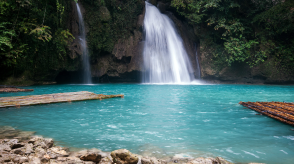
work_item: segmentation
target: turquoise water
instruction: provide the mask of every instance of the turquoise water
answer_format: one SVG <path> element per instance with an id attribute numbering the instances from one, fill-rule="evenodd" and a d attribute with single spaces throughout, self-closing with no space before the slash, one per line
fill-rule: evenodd
<path id="1" fill-rule="evenodd" d="M 105 94 L 125 94 L 124 98 L 66 103 L 0 109 L 0 125 L 9 125 L 22 130 L 35 131 L 40 135 L 53 138 L 60 144 L 67 147 L 84 148 L 98 148 L 105 151 L 111 151 L 116 149 L 125 148 L 135 153 L 144 153 L 145 149 L 163 156 L 172 156 L 176 154 L 185 154 L 193 157 L 206 156 L 220 156 L 233 162 L 293 163 L 294 159 L 294 132 L 292 127 L 265 116 L 258 115 L 253 111 L 240 106 L 237 102 L 244 101 L 279 101 L 294 102 L 294 86 L 241 85 L 154 85 L 132 84 L 108 84 L 106 85 L 65 85 L 33 86 L 34 92 L 14 93 L 2 93 L 0 97 L 79 91 L 88 91 Z"/>

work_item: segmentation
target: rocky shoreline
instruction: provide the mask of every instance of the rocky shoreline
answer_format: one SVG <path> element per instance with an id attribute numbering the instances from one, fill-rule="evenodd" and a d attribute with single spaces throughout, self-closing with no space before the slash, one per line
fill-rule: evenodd
<path id="1" fill-rule="evenodd" d="M 53 139 L 48 138 L 44 138 L 40 136 L 34 136 L 34 132 L 29 132 L 17 130 L 11 127 L 7 126 L 0 128 L 0 163 L 3 164 L 38 164 L 42 163 L 47 164 L 172 164 L 176 163 L 183 164 L 233 164 L 220 157 L 212 158 L 205 158 L 201 157 L 197 158 L 185 158 L 176 156 L 165 159 L 158 159 L 154 157 L 143 156 L 131 153 L 130 151 L 125 149 L 121 149 L 110 152 L 104 152 L 100 150 L 96 149 L 87 149 L 79 151 L 71 151 L 67 148 L 55 145 Z"/>

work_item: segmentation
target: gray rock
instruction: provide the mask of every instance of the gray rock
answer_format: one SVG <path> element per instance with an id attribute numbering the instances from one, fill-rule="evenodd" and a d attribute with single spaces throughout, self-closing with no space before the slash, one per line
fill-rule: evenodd
<path id="1" fill-rule="evenodd" d="M 27 144 L 26 144 L 24 148 L 23 147 L 24 150 L 25 155 L 26 154 L 30 154 L 34 152 L 33 149 L 33 144 L 29 143 Z"/>
<path id="2" fill-rule="evenodd" d="M 39 146 L 39 148 L 38 146 L 35 150 L 35 156 L 40 158 L 44 156 L 46 153 L 46 152 L 43 148 Z"/>
<path id="3" fill-rule="evenodd" d="M 67 153 L 67 148 L 65 148 L 57 146 L 58 147 L 53 147 L 47 150 L 47 154 L 49 155 L 51 159 L 55 159 L 59 157 L 68 157 L 69 155 L 68 151 Z"/>
<path id="4" fill-rule="evenodd" d="M 19 159 L 19 163 L 22 163 L 29 162 L 29 159 L 26 157 L 20 157 Z"/>
<path id="5" fill-rule="evenodd" d="M 16 158 L 17 156 L 14 154 L 2 154 L 2 157 L 0 159 L 0 163 L 9 162 Z"/>
<path id="6" fill-rule="evenodd" d="M 11 151 L 11 147 L 9 145 L 5 144 L 0 144 L 0 152 L 5 151 Z"/>
<path id="7" fill-rule="evenodd" d="M 37 157 L 32 157 L 34 158 L 30 158 L 29 161 L 30 164 L 40 164 L 41 162 L 41 160 Z"/>

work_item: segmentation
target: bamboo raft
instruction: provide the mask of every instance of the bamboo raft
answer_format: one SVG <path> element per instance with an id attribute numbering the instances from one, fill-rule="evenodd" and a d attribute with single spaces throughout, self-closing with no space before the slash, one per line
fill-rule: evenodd
<path id="1" fill-rule="evenodd" d="M 12 87 L 0 87 L 0 93 L 3 92 L 26 92 L 35 91 L 32 89 L 24 89 Z"/>
<path id="2" fill-rule="evenodd" d="M 294 103 L 273 102 L 272 102 L 239 102 L 239 104 L 240 104 L 251 109 L 256 111 L 262 114 L 263 115 L 265 115 L 280 121 L 290 125 L 294 126 Z"/>
<path id="3" fill-rule="evenodd" d="M 86 91 L 82 91 L 80 92 L 75 92 L 59 93 L 53 94 L 35 95 L 27 96 L 7 97 L 0 97 L 0 108 L 11 107 L 27 106 L 31 105 L 46 104 L 54 103 L 69 102 L 76 101 L 91 100 L 95 100 L 99 99 L 99 100 L 111 98 L 119 97 L 123 98 L 125 96 L 120 94 L 118 95 L 109 95 L 97 94 Z"/>

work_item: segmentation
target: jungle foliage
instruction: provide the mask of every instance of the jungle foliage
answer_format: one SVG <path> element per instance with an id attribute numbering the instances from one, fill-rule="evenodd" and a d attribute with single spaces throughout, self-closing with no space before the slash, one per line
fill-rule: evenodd
<path id="1" fill-rule="evenodd" d="M 68 50 L 68 43 L 72 41 L 74 38 L 71 33 L 67 30 L 65 21 L 70 10 L 70 6 L 68 1 L 64 0 L 1 0 L 0 3 L 0 60 L 1 76 L 4 77 L 12 73 L 16 74 L 21 73 L 25 70 L 29 71 L 32 78 L 37 75 L 46 72 L 50 72 L 51 69 L 56 69 L 56 66 L 65 61 L 65 56 Z"/>
<path id="2" fill-rule="evenodd" d="M 201 47 L 212 54 L 213 59 L 217 65 L 230 65 L 235 62 L 246 62 L 251 66 L 257 65 L 269 59 L 274 59 L 276 65 L 280 68 L 289 72 L 293 71 L 294 63 L 294 1 L 290 0 L 171 0 L 171 4 L 177 11 L 180 15 L 184 16 L 187 21 L 194 26 L 194 31 L 197 32 L 201 40 Z"/>

